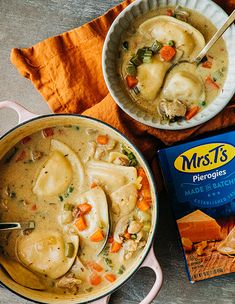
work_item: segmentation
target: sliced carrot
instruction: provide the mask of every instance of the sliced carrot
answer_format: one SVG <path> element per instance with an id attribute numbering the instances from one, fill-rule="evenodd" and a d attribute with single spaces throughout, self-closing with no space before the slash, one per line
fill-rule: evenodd
<path id="1" fill-rule="evenodd" d="M 91 285 L 95 286 L 99 285 L 102 281 L 102 280 L 101 276 L 95 273 L 92 273 L 90 277 L 90 281 Z"/>
<path id="2" fill-rule="evenodd" d="M 176 53 L 175 47 L 174 49 L 172 46 L 164 45 L 166 46 L 163 46 L 160 50 L 160 54 L 161 58 L 165 61 L 171 61 L 175 55 Z"/>
<path id="3" fill-rule="evenodd" d="M 31 137 L 29 136 L 27 136 L 23 138 L 21 142 L 23 143 L 21 144 L 27 144 L 31 139 Z"/>
<path id="4" fill-rule="evenodd" d="M 20 152 L 15 161 L 18 162 L 24 160 L 26 156 L 26 152 L 24 150 Z"/>
<path id="5" fill-rule="evenodd" d="M 103 267 L 99 264 L 95 262 L 91 261 L 90 260 L 87 264 L 90 268 L 98 272 L 102 272 L 103 271 Z"/>
<path id="6" fill-rule="evenodd" d="M 97 139 L 97 143 L 102 145 L 106 145 L 108 143 L 109 139 L 108 135 L 98 135 Z"/>
<path id="7" fill-rule="evenodd" d="M 131 238 L 130 232 L 129 234 L 127 231 L 124 233 L 124 238 L 128 240 L 129 239 Z"/>
<path id="8" fill-rule="evenodd" d="M 103 240 L 104 238 L 103 231 L 100 229 L 96 230 L 90 237 L 90 240 L 94 242 L 99 242 Z"/>
<path id="9" fill-rule="evenodd" d="M 113 282 L 116 280 L 116 275 L 112 274 L 113 273 L 109 273 L 104 276 L 106 280 L 107 280 L 112 283 Z"/>
<path id="10" fill-rule="evenodd" d="M 168 16 L 173 16 L 174 14 L 173 10 L 169 9 L 167 9 L 166 14 Z"/>
<path id="11" fill-rule="evenodd" d="M 54 135 L 54 131 L 53 128 L 45 128 L 44 130 L 43 128 L 42 134 L 43 132 L 43 136 L 47 138 L 48 137 L 50 137 Z"/>
<path id="12" fill-rule="evenodd" d="M 203 62 L 201 66 L 204 68 L 206 68 L 210 69 L 212 66 L 212 62 L 210 61 L 206 61 L 204 62 Z"/>
<path id="13" fill-rule="evenodd" d="M 201 107 L 195 106 L 191 108 L 187 111 L 185 116 L 186 120 L 189 120 L 199 112 L 200 108 Z"/>
<path id="14" fill-rule="evenodd" d="M 146 188 L 148 189 L 142 189 L 139 191 L 139 195 L 144 198 L 148 200 L 151 200 L 151 195 L 150 188 Z"/>
<path id="15" fill-rule="evenodd" d="M 82 214 L 86 214 L 90 212 L 92 208 L 92 206 L 90 204 L 86 203 L 81 203 L 83 204 L 79 204 L 78 207 Z"/>
<path id="16" fill-rule="evenodd" d="M 113 236 L 109 236 L 108 241 L 109 245 L 110 244 L 114 242 L 114 240 Z"/>
<path id="17" fill-rule="evenodd" d="M 208 76 L 205 78 L 205 82 L 212 87 L 216 89 L 220 89 L 220 86 L 214 81 L 213 80 L 210 76 Z"/>
<path id="18" fill-rule="evenodd" d="M 78 216 L 80 217 L 76 220 L 75 225 L 79 231 L 82 231 L 86 229 L 87 227 L 87 225 L 84 217 L 82 216 Z"/>
<path id="19" fill-rule="evenodd" d="M 144 212 L 148 210 L 150 207 L 151 201 L 144 199 L 140 200 L 137 201 L 137 206 L 140 210 Z"/>
<path id="20" fill-rule="evenodd" d="M 148 179 L 144 170 L 141 166 L 140 168 L 137 169 L 137 175 L 141 177 L 142 177 L 141 183 L 142 185 L 142 189 L 149 189 L 149 184 Z"/>
<path id="21" fill-rule="evenodd" d="M 98 186 L 97 183 L 93 182 L 92 181 L 91 187 L 90 185 L 91 189 L 92 189 Z"/>
<path id="22" fill-rule="evenodd" d="M 129 89 L 131 89 L 135 87 L 138 83 L 138 81 L 136 77 L 129 75 L 127 75 L 126 78 L 126 82 Z"/>
<path id="23" fill-rule="evenodd" d="M 111 246 L 110 251 L 112 253 L 116 253 L 121 249 L 122 245 L 123 244 L 117 243 L 119 242 L 114 241 Z"/>

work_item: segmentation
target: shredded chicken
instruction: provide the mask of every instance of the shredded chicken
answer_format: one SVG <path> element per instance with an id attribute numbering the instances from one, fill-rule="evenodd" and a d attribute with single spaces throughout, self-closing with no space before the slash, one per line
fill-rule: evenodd
<path id="1" fill-rule="evenodd" d="M 43 155 L 43 152 L 37 151 L 32 151 L 31 153 L 31 157 L 33 161 L 35 161 L 41 159 Z"/>
<path id="2" fill-rule="evenodd" d="M 160 108 L 161 112 L 165 114 L 169 119 L 171 119 L 175 117 L 184 117 L 186 113 L 187 108 L 185 104 L 176 99 L 177 100 L 172 101 L 162 100 L 160 104 Z"/>
<path id="3" fill-rule="evenodd" d="M 93 128 L 87 128 L 86 131 L 87 135 L 93 135 L 98 133 L 98 130 Z"/>
<path id="4" fill-rule="evenodd" d="M 95 141 L 92 141 L 88 142 L 88 147 L 85 160 L 84 161 L 86 162 L 93 158 L 94 158 L 94 157 L 96 150 L 97 145 Z"/>
<path id="5" fill-rule="evenodd" d="M 127 240 L 123 245 L 124 250 L 131 252 L 133 252 L 137 250 L 137 246 L 138 246 L 136 242 L 133 240 Z"/>
<path id="6" fill-rule="evenodd" d="M 141 230 L 142 226 L 139 222 L 135 221 L 131 221 L 128 228 L 128 233 L 132 234 L 136 234 L 137 233 Z"/>
<path id="7" fill-rule="evenodd" d="M 107 151 L 105 147 L 101 146 L 98 146 L 96 149 L 94 156 L 95 159 L 97 160 L 101 160 L 105 155 Z"/>
<path id="8" fill-rule="evenodd" d="M 81 280 L 74 277 L 64 276 L 58 282 L 57 280 L 56 287 L 57 287 L 66 289 L 75 294 L 79 291 L 79 286 L 82 282 Z"/>

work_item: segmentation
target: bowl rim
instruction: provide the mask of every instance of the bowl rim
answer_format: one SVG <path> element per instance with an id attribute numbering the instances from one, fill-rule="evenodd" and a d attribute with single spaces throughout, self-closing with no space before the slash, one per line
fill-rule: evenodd
<path id="1" fill-rule="evenodd" d="M 235 86 L 230 86 L 228 95 L 226 101 L 223 101 L 222 106 L 218 105 L 216 110 L 208 113 L 202 117 L 198 119 L 198 115 L 204 112 L 208 107 L 212 107 L 215 100 L 220 97 L 221 94 L 223 94 L 223 88 L 217 97 L 213 100 L 210 103 L 204 110 L 199 112 L 195 117 L 188 121 L 184 120 L 179 124 L 176 122 L 167 124 L 155 123 L 150 120 L 146 120 L 142 117 L 140 117 L 136 114 L 131 112 L 119 99 L 118 95 L 114 91 L 111 83 L 108 78 L 109 78 L 108 68 L 106 63 L 107 55 L 109 51 L 110 36 L 114 33 L 115 28 L 119 23 L 121 18 L 125 18 L 127 13 L 134 7 L 138 7 L 143 2 L 148 2 L 148 0 L 136 0 L 130 4 L 116 17 L 111 26 L 106 36 L 103 47 L 102 52 L 102 70 L 105 82 L 111 96 L 117 104 L 124 112 L 137 121 L 148 126 L 159 129 L 166 130 L 180 130 L 192 128 L 201 125 L 206 122 L 213 118 L 221 112 L 226 106 L 229 103 L 235 92 Z M 167 7 L 174 6 L 178 4 L 192 9 L 186 5 L 187 1 L 181 4 L 182 0 L 176 0 L 174 5 L 171 1 L 164 0 L 160 2 L 160 7 Z M 220 12 L 224 17 L 228 17 L 228 14 L 217 4 L 211 0 L 200 0 L 196 2 L 200 2 L 207 3 L 212 6 Z M 233 23 L 230 27 L 230 29 L 234 35 L 234 43 L 235 41 L 235 26 Z M 115 83 L 121 82 L 116 75 L 115 79 Z M 204 16 L 203 11 L 199 9 L 198 12 Z M 127 93 L 125 95 L 126 100 L 130 99 Z M 225 86 L 228 79 L 226 78 L 223 87 Z M 229 58 L 229 50 L 227 47 L 228 56 Z M 139 108 L 140 112 L 146 113 L 143 111 Z M 224 38 L 225 43 L 228 41 Z M 214 26 L 218 27 L 212 22 Z M 235 73 L 234 75 L 234 81 L 235 79 Z M 230 64 L 228 61 L 228 66 Z M 137 18 L 140 16 L 139 14 Z M 119 36 L 120 39 L 120 33 Z"/>
<path id="2" fill-rule="evenodd" d="M 152 229 L 151 233 L 148 238 L 148 246 L 144 249 L 144 253 L 140 256 L 138 261 L 133 269 L 128 273 L 126 275 L 122 281 L 114 287 L 111 287 L 101 295 L 93 297 L 87 300 L 78 301 L 79 304 L 84 304 L 99 300 L 110 295 L 117 290 L 133 277 L 134 274 L 138 271 L 145 260 L 148 256 L 150 250 L 154 243 L 154 240 L 159 222 L 159 197 L 156 185 L 155 178 L 151 169 L 147 161 L 140 150 L 122 133 L 117 129 L 107 123 L 95 118 L 84 115 L 78 114 L 60 113 L 58 114 L 47 114 L 38 116 L 22 122 L 12 128 L 3 134 L 0 138 L 0 142 L 20 127 L 22 127 L 34 121 L 47 118 L 52 119 L 58 117 L 63 117 L 67 116 L 71 117 L 77 117 L 86 120 L 98 123 L 106 128 L 110 128 L 112 132 L 116 133 L 119 138 L 124 138 L 128 143 L 141 160 L 146 168 L 152 188 L 154 197 L 154 202 L 155 216 L 154 220 L 152 224 Z M 0 279 L 0 284 L 7 289 L 20 297 L 30 301 L 34 303 L 43 304 L 49 304 L 49 302 L 35 300 L 16 291 L 4 283 Z M 75 300 L 65 299 L 63 303 L 74 303 Z M 37 132 L 36 130 L 32 133 Z"/>

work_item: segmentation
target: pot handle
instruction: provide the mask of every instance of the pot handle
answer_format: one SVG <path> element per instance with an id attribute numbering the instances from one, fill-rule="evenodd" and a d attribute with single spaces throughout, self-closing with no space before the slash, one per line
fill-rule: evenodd
<path id="1" fill-rule="evenodd" d="M 38 115 L 33 113 L 27 110 L 26 108 L 14 101 L 3 101 L 1 102 L 0 103 L 0 109 L 3 108 L 8 108 L 12 109 L 16 111 L 18 115 L 18 123 L 21 123 L 35 117 L 40 116 Z"/>
<path id="2" fill-rule="evenodd" d="M 155 283 L 154 284 L 152 288 L 146 297 L 139 303 L 142 304 L 148 304 L 152 303 L 152 302 L 159 292 L 162 285 L 163 280 L 163 276 L 161 268 L 155 256 L 154 250 L 152 245 L 150 250 L 147 256 L 144 261 L 140 267 L 140 268 L 147 267 L 151 268 L 155 273 L 156 277 Z M 96 301 L 92 302 L 92 304 L 108 304 L 110 296 L 106 296 Z"/>
<path id="3" fill-rule="evenodd" d="M 152 302 L 158 294 L 162 285 L 163 279 L 163 274 L 160 266 L 157 260 L 154 252 L 153 245 L 152 245 L 150 250 L 146 258 L 142 264 L 140 268 L 146 267 L 150 268 L 155 272 L 156 278 L 156 279 L 153 286 L 148 294 L 140 303 L 141 304 L 148 304 L 152 303 Z"/>

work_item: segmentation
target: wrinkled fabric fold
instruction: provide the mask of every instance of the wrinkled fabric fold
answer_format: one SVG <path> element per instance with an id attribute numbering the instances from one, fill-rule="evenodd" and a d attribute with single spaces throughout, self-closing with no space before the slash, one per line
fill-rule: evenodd
<path id="1" fill-rule="evenodd" d="M 208 133 L 211 131 L 219 130 L 235 125 L 235 105 L 234 98 L 224 110 L 214 118 L 202 125 L 190 129 L 178 131 L 169 131 L 157 129 L 141 124 L 130 117 L 119 108 L 113 100 L 108 91 L 102 73 L 102 49 L 105 37 L 115 17 L 128 5 L 133 1 L 127 0 L 108 11 L 106 14 L 80 27 L 57 36 L 49 38 L 29 48 L 20 49 L 14 48 L 11 53 L 11 60 L 21 74 L 25 77 L 31 80 L 33 84 L 47 102 L 49 106 L 54 113 L 77 113 L 86 115 L 97 118 L 111 125 L 119 130 L 123 133 L 134 143 L 138 146 L 149 160 L 160 146 L 167 145 L 171 145 L 184 140 L 191 139 L 200 134 Z M 215 1 L 225 8 L 229 14 L 235 6 L 235 0 L 223 1 Z"/>

